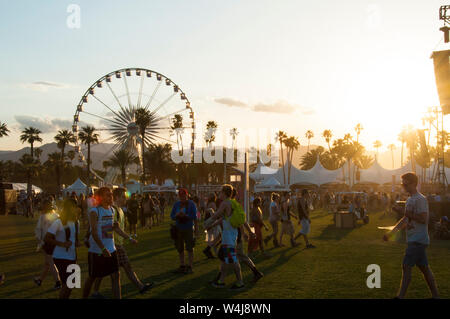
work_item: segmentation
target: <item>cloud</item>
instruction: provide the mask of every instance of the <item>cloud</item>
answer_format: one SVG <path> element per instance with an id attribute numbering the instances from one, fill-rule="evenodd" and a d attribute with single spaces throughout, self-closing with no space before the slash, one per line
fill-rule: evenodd
<path id="1" fill-rule="evenodd" d="M 70 84 L 51 82 L 49 81 L 35 81 L 37 82 L 28 83 L 24 83 L 20 84 L 20 87 L 33 90 L 36 91 L 42 92 L 46 92 L 50 89 L 52 88 L 57 89 L 65 89 L 73 87 L 74 86 L 68 85 Z"/>
<path id="2" fill-rule="evenodd" d="M 229 106 L 234 106 L 238 107 L 247 108 L 248 106 L 247 104 L 241 101 L 230 98 L 217 98 L 213 100 L 217 103 Z"/>
<path id="3" fill-rule="evenodd" d="M 56 118 L 52 119 L 37 117 L 26 115 L 15 115 L 15 119 L 19 125 L 20 129 L 31 126 L 36 128 L 42 131 L 43 134 L 48 133 L 55 132 L 62 129 L 71 129 L 72 125 L 72 120 L 60 119 Z"/>
<path id="4" fill-rule="evenodd" d="M 236 107 L 247 108 L 255 112 L 277 113 L 282 114 L 289 114 L 293 113 L 297 111 L 304 115 L 311 115 L 315 113 L 314 109 L 298 105 L 288 103 L 288 102 L 283 100 L 279 100 L 273 103 L 265 103 L 261 102 L 253 105 L 249 105 L 236 99 L 230 98 L 218 98 L 214 99 L 215 102 L 221 104 L 231 107 Z"/>
<path id="5" fill-rule="evenodd" d="M 282 113 L 289 114 L 295 112 L 296 108 L 295 106 L 285 101 L 280 100 L 276 102 L 271 104 L 259 103 L 253 106 L 253 111 L 258 112 L 278 113 Z"/>

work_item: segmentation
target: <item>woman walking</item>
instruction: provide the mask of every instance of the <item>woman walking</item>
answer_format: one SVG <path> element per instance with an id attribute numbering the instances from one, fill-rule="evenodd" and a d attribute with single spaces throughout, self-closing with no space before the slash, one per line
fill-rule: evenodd
<path id="1" fill-rule="evenodd" d="M 79 213 L 76 201 L 70 198 L 64 201 L 62 210 L 59 218 L 55 220 L 49 228 L 45 237 L 45 242 L 55 247 L 53 253 L 53 261 L 60 275 L 62 286 L 59 295 L 59 299 L 69 299 L 72 289 L 67 286 L 67 281 L 68 277 L 72 271 L 68 271 L 69 266 L 76 263 L 77 256 L 76 249 L 79 245 L 78 239 L 79 225 L 77 218 Z"/>
<path id="2" fill-rule="evenodd" d="M 271 196 L 271 201 L 269 210 L 270 212 L 269 221 L 271 225 L 272 229 L 272 234 L 266 237 L 264 240 L 265 245 L 267 245 L 269 241 L 273 238 L 273 241 L 274 247 L 280 247 L 280 246 L 277 239 L 278 231 L 278 223 L 280 220 L 280 197 L 277 193 L 272 193 Z"/>
<path id="3" fill-rule="evenodd" d="M 256 238 L 250 238 L 248 242 L 248 252 L 249 254 L 255 251 L 259 248 L 262 254 L 265 254 L 264 249 L 262 234 L 262 230 L 263 226 L 268 232 L 268 227 L 264 224 L 261 207 L 262 202 L 260 197 L 256 197 L 253 201 L 253 205 L 250 214 L 250 222 L 251 222 L 250 226 L 254 228 L 254 231 L 256 235 Z"/>
<path id="4" fill-rule="evenodd" d="M 44 265 L 41 274 L 33 279 L 36 285 L 40 287 L 50 270 L 54 278 L 55 282 L 55 289 L 61 289 L 61 282 L 59 276 L 58 271 L 53 261 L 53 257 L 52 256 L 54 248 L 53 246 L 44 243 L 44 239 L 47 232 L 49 228 L 55 220 L 59 218 L 59 216 L 53 208 L 53 202 L 49 199 L 44 199 L 42 206 L 42 213 L 38 220 L 37 225 L 35 229 L 35 234 L 38 241 L 37 251 L 44 253 Z"/>

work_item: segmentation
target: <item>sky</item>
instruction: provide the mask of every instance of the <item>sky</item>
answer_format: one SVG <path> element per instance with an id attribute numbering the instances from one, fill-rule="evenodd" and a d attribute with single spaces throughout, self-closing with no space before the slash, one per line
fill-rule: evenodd
<path id="1" fill-rule="evenodd" d="M 331 129 L 334 138 L 342 138 L 347 132 L 355 137 L 354 128 L 358 122 L 364 127 L 359 140 L 371 151 L 374 140 L 381 140 L 384 152 L 388 144 L 400 146 L 397 137 L 403 125 L 410 124 L 418 128 L 422 127 L 421 119 L 428 107 L 439 104 L 436 90 L 431 51 L 446 49 L 440 28 L 443 24 L 438 18 L 438 9 L 446 1 L 428 0 L 414 1 L 365 0 L 281 1 L 259 0 L 235 1 L 202 0 L 184 1 L 161 0 L 143 1 L 24 1 L 8 1 L 0 0 L 0 36 L 2 43 L 0 53 L 0 122 L 6 122 L 11 131 L 10 136 L 0 139 L 0 150 L 16 150 L 23 147 L 18 138 L 23 127 L 34 125 L 43 131 L 44 143 L 53 141 L 53 137 L 59 129 L 70 128 L 77 105 L 85 91 L 103 75 L 122 68 L 139 67 L 157 71 L 172 79 L 187 94 L 200 126 L 210 120 L 215 120 L 221 129 L 236 127 L 243 132 L 256 128 L 280 129 L 299 138 L 302 145 L 308 144 L 304 134 L 308 130 L 315 132 L 310 144 L 325 145 L 322 130 Z M 79 7 L 79 28 L 69 28 L 68 21 L 75 21 L 68 7 L 74 3 Z"/>

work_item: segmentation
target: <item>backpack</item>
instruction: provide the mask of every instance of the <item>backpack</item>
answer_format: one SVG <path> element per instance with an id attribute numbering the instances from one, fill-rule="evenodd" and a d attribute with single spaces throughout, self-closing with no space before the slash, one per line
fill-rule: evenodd
<path id="1" fill-rule="evenodd" d="M 230 199 L 230 201 L 232 209 L 232 213 L 228 220 L 233 228 L 238 228 L 243 225 L 246 221 L 246 215 L 244 210 L 240 204 L 239 202 L 234 199 Z"/>

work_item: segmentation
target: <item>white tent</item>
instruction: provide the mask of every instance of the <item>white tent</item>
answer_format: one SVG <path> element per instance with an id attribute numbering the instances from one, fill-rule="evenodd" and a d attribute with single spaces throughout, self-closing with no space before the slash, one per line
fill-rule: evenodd
<path id="1" fill-rule="evenodd" d="M 63 190 L 63 194 L 65 195 L 68 191 L 69 195 L 73 192 L 75 192 L 77 195 L 78 196 L 82 194 L 86 194 L 87 186 L 86 184 L 85 184 L 78 178 L 73 184 Z"/>
<path id="2" fill-rule="evenodd" d="M 27 183 L 11 183 L 13 187 L 14 190 L 19 191 L 27 191 Z M 42 192 L 42 189 L 34 185 L 32 185 L 32 191 L 33 191 L 37 194 Z"/>
<path id="3" fill-rule="evenodd" d="M 309 170 L 303 171 L 309 174 L 309 182 L 318 186 L 325 184 L 331 183 L 338 182 L 341 174 L 342 176 L 342 167 L 335 170 L 327 170 L 321 163 L 318 155 L 315 165 Z M 343 164 L 346 165 L 348 164 Z M 293 184 L 295 183 L 290 183 Z"/>
<path id="4" fill-rule="evenodd" d="M 260 182 L 265 180 L 269 178 L 269 177 L 274 174 L 279 170 L 269 167 L 266 166 L 262 163 L 258 163 L 256 169 L 252 172 L 248 176 L 257 182 Z"/>
<path id="5" fill-rule="evenodd" d="M 255 186 L 254 190 L 256 193 L 259 192 L 282 192 L 286 191 L 289 192 L 290 190 L 289 188 L 282 185 L 280 183 L 276 178 L 272 176 L 267 180 L 260 184 L 256 185 Z"/>
<path id="6" fill-rule="evenodd" d="M 130 180 L 125 186 L 127 190 L 130 194 L 139 193 L 141 193 L 141 183 L 135 180 Z"/>
<path id="7" fill-rule="evenodd" d="M 166 179 L 163 185 L 159 188 L 160 192 L 171 192 L 176 193 L 176 187 L 172 179 Z"/>
<path id="8" fill-rule="evenodd" d="M 153 192 L 159 192 L 160 188 L 158 185 L 154 184 L 149 184 L 151 185 L 147 185 L 142 188 L 142 192 L 144 193 Z"/>

